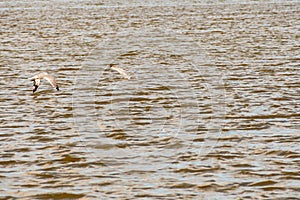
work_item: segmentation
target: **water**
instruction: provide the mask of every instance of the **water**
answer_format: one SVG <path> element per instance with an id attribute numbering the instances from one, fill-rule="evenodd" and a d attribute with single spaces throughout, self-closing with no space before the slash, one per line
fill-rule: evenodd
<path id="1" fill-rule="evenodd" d="M 299 3 L 291 1 L 277 1 L 267 2 L 251 1 L 240 3 L 233 1 L 214 2 L 170 1 L 162 3 L 154 1 L 143 2 L 123 1 L 98 2 L 94 1 L 55 1 L 51 2 L 37 1 L 0 2 L 1 23 L 1 91 L 0 142 L 1 148 L 0 199 L 100 199 L 113 198 L 130 199 L 134 198 L 153 199 L 247 199 L 278 198 L 297 199 L 300 191 L 299 172 L 299 121 L 300 117 L 299 68 Z M 32 83 L 27 79 L 40 71 L 45 71 L 56 76 L 61 90 L 57 92 L 43 82 L 37 93 L 32 94 Z M 120 64 L 133 79 L 127 81 L 108 68 L 111 63 Z"/>

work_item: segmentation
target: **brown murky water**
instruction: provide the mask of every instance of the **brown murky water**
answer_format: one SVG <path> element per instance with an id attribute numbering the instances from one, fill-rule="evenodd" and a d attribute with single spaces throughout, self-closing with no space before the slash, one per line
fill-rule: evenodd
<path id="1" fill-rule="evenodd" d="M 162 3 L 155 1 L 138 2 L 132 1 L 91 1 L 0 1 L 1 44 L 0 65 L 1 69 L 0 164 L 0 199 L 106 199 L 110 198 L 127 199 L 139 198 L 152 199 L 298 199 L 300 192 L 300 149 L 299 145 L 300 105 L 300 39 L 300 3 L 291 1 L 264 3 L 256 1 L 240 4 L 235 1 L 223 1 L 218 3 L 189 1 L 176 2 L 168 1 Z M 44 82 L 36 93 L 32 94 L 29 77 L 40 71 L 47 71 L 57 77 L 61 91 L 54 91 Z M 120 64 L 132 78 L 127 80 L 108 68 L 109 63 Z"/>

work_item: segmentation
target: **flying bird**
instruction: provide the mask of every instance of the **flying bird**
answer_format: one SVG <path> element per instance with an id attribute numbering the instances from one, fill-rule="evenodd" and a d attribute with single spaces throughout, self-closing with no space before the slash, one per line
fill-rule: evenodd
<path id="1" fill-rule="evenodd" d="M 110 69 L 117 71 L 121 76 L 122 74 L 122 77 L 126 79 L 128 79 L 132 78 L 128 75 L 127 74 L 124 69 L 120 68 L 118 65 L 114 64 L 110 64 L 109 67 L 110 65 Z"/>
<path id="2" fill-rule="evenodd" d="M 57 84 L 54 76 L 50 75 L 45 72 L 39 74 L 34 76 L 35 77 L 30 78 L 31 81 L 33 81 L 33 93 L 37 90 L 40 85 L 42 79 L 46 79 L 51 85 L 54 88 L 58 91 L 59 91 L 59 88 Z"/>

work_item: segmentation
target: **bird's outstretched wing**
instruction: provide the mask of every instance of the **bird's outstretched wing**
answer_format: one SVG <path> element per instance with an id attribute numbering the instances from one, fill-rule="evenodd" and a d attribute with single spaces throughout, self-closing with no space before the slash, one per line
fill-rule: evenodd
<path id="1" fill-rule="evenodd" d="M 33 79 L 33 93 L 37 90 L 40 84 L 40 79 Z"/>
<path id="2" fill-rule="evenodd" d="M 124 69 L 123 69 L 116 65 L 111 64 L 110 67 L 112 69 L 116 71 L 123 76 L 123 78 L 128 79 L 132 78 L 128 75 L 127 74 Z"/>
<path id="3" fill-rule="evenodd" d="M 57 89 L 58 91 L 59 89 L 59 88 L 54 77 L 55 76 L 50 75 L 46 75 L 45 77 L 44 75 L 44 79 L 45 79 L 50 83 L 52 87 Z"/>

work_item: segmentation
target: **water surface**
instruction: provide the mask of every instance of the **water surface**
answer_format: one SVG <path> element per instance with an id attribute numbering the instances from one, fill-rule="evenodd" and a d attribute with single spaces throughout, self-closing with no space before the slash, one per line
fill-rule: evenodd
<path id="1" fill-rule="evenodd" d="M 130 199 L 134 198 L 165 199 L 244 199 L 279 198 L 296 199 L 299 195 L 299 126 L 300 122 L 299 59 L 299 3 L 291 1 L 262 2 L 254 1 L 239 3 L 235 1 L 208 2 L 179 1 L 175 3 L 170 1 L 164 3 L 149 1 L 143 3 L 132 1 L 55 1 L 51 2 L 37 1 L 0 2 L 1 25 L 1 91 L 0 142 L 1 148 L 0 199 L 88 199 L 113 198 Z M 44 81 L 36 94 L 31 91 L 32 83 L 26 79 L 40 71 L 47 71 L 57 77 L 61 91 L 54 91 Z M 133 79 L 127 81 L 108 68 L 112 62 L 123 67 Z"/>

